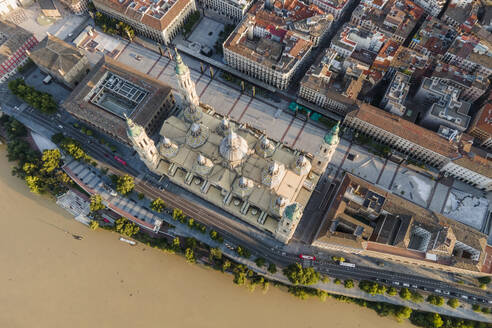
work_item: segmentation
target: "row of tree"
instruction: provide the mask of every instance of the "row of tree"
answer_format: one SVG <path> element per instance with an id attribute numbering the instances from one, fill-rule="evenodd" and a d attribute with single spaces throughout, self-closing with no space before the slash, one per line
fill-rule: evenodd
<path id="1" fill-rule="evenodd" d="M 15 95 L 24 101 L 32 107 L 42 112 L 47 114 L 51 114 L 57 112 L 58 106 L 51 94 L 43 92 L 38 91 L 32 87 L 27 85 L 22 78 L 18 78 L 9 82 L 8 85 L 9 90 Z"/>
<path id="2" fill-rule="evenodd" d="M 30 144 L 26 141 L 27 131 L 24 125 L 12 117 L 4 115 L 0 120 L 0 123 L 5 130 L 8 138 L 7 145 L 7 156 L 8 160 L 17 162 L 17 165 L 13 167 L 12 174 L 23 179 L 32 192 L 41 194 L 46 192 L 55 196 L 60 194 L 65 191 L 72 182 L 68 176 L 61 168 L 61 155 L 58 149 L 51 149 L 45 150 L 41 153 L 36 150 L 32 149 Z"/>
<path id="3" fill-rule="evenodd" d="M 106 33 L 111 34 L 118 35 L 124 38 L 126 38 L 132 41 L 135 35 L 135 31 L 131 26 L 126 23 L 119 21 L 114 18 L 108 16 L 96 10 L 94 17 L 95 24 L 100 27 Z"/>

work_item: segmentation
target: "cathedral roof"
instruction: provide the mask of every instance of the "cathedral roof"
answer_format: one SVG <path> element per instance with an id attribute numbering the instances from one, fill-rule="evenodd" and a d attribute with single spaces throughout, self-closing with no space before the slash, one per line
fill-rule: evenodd
<path id="1" fill-rule="evenodd" d="M 220 145 L 219 149 L 220 153 L 224 159 L 230 162 L 236 162 L 240 161 L 245 157 L 249 150 L 248 145 L 245 139 L 237 134 L 233 129 L 229 129 L 229 133 L 224 137 Z"/>

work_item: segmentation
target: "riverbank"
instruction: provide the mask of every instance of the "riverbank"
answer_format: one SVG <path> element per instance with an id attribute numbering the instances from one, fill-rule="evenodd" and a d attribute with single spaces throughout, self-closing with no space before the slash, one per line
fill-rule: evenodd
<path id="1" fill-rule="evenodd" d="M 167 325 L 178 327 L 225 327 L 233 324 L 237 327 L 248 327 L 252 325 L 292 327 L 321 327 L 327 325 L 348 328 L 363 327 L 368 328 L 413 327 L 407 322 L 399 324 L 393 319 L 381 318 L 371 310 L 329 299 L 323 303 L 314 298 L 306 301 L 301 301 L 273 287 L 264 295 L 260 290 L 250 293 L 245 288 L 234 286 L 231 281 L 231 277 L 200 266 L 187 264 L 182 257 L 166 254 L 142 245 L 131 247 L 118 241 L 118 235 L 102 230 L 93 232 L 73 220 L 53 202 L 42 196 L 31 194 L 23 181 L 10 175 L 11 164 L 5 159 L 5 146 L 0 146 L 0 207 L 4 210 L 0 220 L 0 228 L 7 232 L 0 240 L 0 259 L 3 268 L 0 273 L 2 283 L 0 324 L 5 327 L 56 327 L 60 326 L 81 327 L 93 326 L 98 327 L 133 326 L 160 327 Z M 72 233 L 85 236 L 81 241 L 71 238 Z"/>

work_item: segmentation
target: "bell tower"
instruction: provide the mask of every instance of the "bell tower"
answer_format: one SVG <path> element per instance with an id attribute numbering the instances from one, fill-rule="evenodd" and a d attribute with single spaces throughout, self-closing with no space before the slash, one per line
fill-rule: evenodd
<path id="1" fill-rule="evenodd" d="M 312 171 L 319 175 L 323 174 L 332 158 L 338 145 L 340 140 L 338 135 L 340 127 L 340 122 L 337 123 L 324 138 L 317 153 L 316 153 L 312 162 Z"/>
<path id="2" fill-rule="evenodd" d="M 192 105 L 197 106 L 199 105 L 199 99 L 195 87 L 195 83 L 191 79 L 189 68 L 184 63 L 180 55 L 175 48 L 176 56 L 176 61 L 175 72 L 178 79 L 180 92 L 188 105 Z"/>
<path id="3" fill-rule="evenodd" d="M 133 146 L 134 150 L 136 150 L 140 158 L 146 165 L 151 170 L 156 168 L 159 162 L 159 156 L 153 140 L 148 137 L 144 129 L 139 125 L 134 122 L 130 118 L 126 117 L 127 127 L 127 135 L 131 142 Z"/>

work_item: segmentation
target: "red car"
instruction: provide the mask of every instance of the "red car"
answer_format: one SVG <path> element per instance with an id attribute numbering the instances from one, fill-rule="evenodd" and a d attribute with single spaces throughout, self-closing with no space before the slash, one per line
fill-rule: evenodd
<path id="1" fill-rule="evenodd" d="M 316 260 L 315 256 L 306 255 L 302 254 L 301 254 L 298 256 L 302 259 L 315 261 Z"/>
<path id="2" fill-rule="evenodd" d="M 127 166 L 125 165 L 127 165 L 126 161 L 125 161 L 117 156 L 115 154 L 114 159 L 123 165 Z"/>

